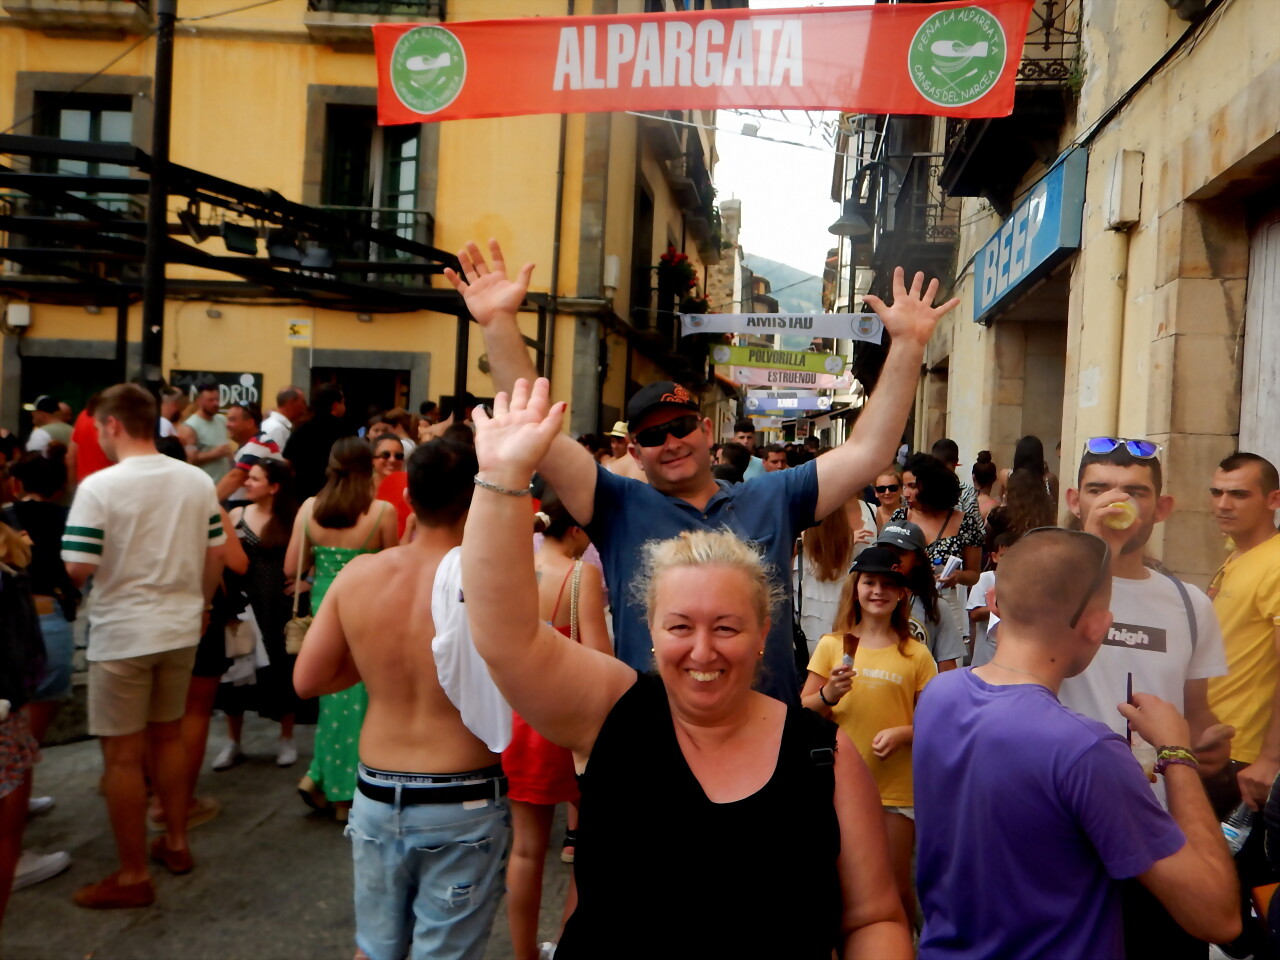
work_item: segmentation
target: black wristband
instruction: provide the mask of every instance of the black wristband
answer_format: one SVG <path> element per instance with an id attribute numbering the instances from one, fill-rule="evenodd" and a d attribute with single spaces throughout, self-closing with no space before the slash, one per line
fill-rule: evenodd
<path id="1" fill-rule="evenodd" d="M 822 703 L 829 707 L 833 707 L 837 704 L 827 700 L 824 694 L 825 684 L 818 689 L 818 695 Z"/>

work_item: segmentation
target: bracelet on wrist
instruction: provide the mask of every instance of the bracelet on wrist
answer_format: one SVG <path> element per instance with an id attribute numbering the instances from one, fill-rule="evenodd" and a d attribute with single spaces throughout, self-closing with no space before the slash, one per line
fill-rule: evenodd
<path id="1" fill-rule="evenodd" d="M 531 496 L 532 492 L 532 480 L 527 488 L 519 489 L 510 489 L 488 481 L 483 479 L 477 474 L 474 478 L 475 485 L 492 492 L 508 496 L 518 497 L 525 496 Z"/>
<path id="2" fill-rule="evenodd" d="M 818 695 L 822 703 L 830 707 L 834 707 L 838 701 L 834 702 L 827 700 L 824 693 L 825 684 L 818 689 Z"/>
<path id="3" fill-rule="evenodd" d="M 1164 774 L 1168 767 L 1174 765 L 1184 765 L 1194 769 L 1198 768 L 1198 762 L 1193 752 L 1186 748 L 1177 746 L 1160 746 L 1157 751 L 1157 760 L 1153 770 L 1155 774 Z"/>

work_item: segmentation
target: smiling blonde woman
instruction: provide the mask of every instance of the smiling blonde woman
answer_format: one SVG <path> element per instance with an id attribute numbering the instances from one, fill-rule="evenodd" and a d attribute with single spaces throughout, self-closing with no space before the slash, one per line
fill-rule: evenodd
<path id="1" fill-rule="evenodd" d="M 657 948 L 678 956 L 785 956 L 791 959 L 910 958 L 911 940 L 890 869 L 878 792 L 854 746 L 829 721 L 754 691 L 774 601 L 764 560 L 729 532 L 694 531 L 646 546 L 637 587 L 644 599 L 652 642 L 653 672 L 643 675 L 620 661 L 572 642 L 539 619 L 537 590 L 527 546 L 528 486 L 535 467 L 561 429 L 564 405 L 549 406 L 547 381 L 518 381 L 510 399 L 499 393 L 492 419 L 476 411 L 477 485 L 463 543 L 463 583 L 475 645 L 509 703 L 543 736 L 571 750 L 580 776 L 581 812 L 575 868 L 581 897 L 555 954 L 559 959 L 650 957 Z M 672 844 L 687 848 L 706 869 L 703 881 L 685 891 L 657 879 L 669 871 Z M 761 909 L 779 901 L 770 891 L 803 877 L 803 923 L 793 909 Z"/>

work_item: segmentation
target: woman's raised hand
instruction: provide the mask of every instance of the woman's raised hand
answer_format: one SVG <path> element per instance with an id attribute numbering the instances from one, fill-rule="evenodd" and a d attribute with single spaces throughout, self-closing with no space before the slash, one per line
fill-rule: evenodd
<path id="1" fill-rule="evenodd" d="M 549 380 L 540 377 L 531 385 L 523 378 L 516 381 L 510 397 L 503 391 L 495 397 L 493 417 L 488 416 L 479 406 L 474 411 L 477 461 L 480 471 L 498 473 L 509 482 L 526 483 L 560 432 L 566 407 L 565 402 L 549 403 Z"/>

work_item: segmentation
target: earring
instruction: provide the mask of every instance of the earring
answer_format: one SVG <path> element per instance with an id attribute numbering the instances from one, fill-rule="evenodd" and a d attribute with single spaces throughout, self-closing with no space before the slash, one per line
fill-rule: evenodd
<path id="1" fill-rule="evenodd" d="M 760 649 L 758 652 L 758 656 L 763 657 L 764 653 L 764 649 Z"/>
<path id="2" fill-rule="evenodd" d="M 651 655 L 656 655 L 656 648 L 655 646 L 651 646 Z"/>

